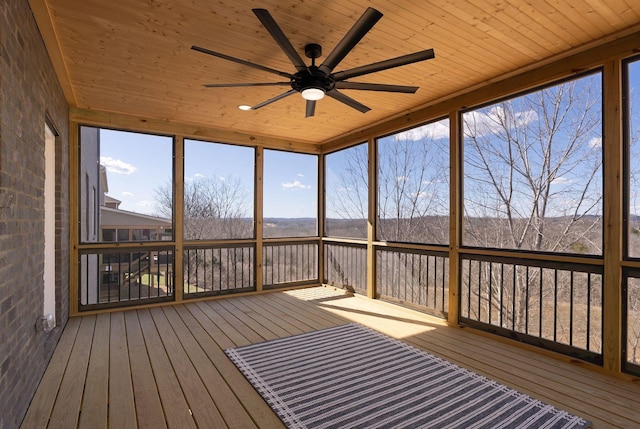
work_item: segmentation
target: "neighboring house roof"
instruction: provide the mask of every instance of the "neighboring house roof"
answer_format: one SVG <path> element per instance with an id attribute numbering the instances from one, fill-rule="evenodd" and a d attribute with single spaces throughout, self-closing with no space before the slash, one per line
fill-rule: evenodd
<path id="1" fill-rule="evenodd" d="M 107 171 L 105 166 L 101 164 L 99 168 L 100 172 L 100 184 L 102 193 L 107 194 L 105 193 L 109 192 L 108 184 Z"/>
<path id="2" fill-rule="evenodd" d="M 100 223 L 102 228 L 109 227 L 125 226 L 130 227 L 147 227 L 151 228 L 158 227 L 172 228 L 172 221 L 169 219 L 148 215 L 122 210 L 106 207 L 102 207 L 100 207 L 101 213 L 101 221 Z"/>
<path id="3" fill-rule="evenodd" d="M 104 195 L 104 205 L 111 208 L 118 209 L 119 205 L 121 204 L 121 200 L 119 200 L 108 195 Z"/>

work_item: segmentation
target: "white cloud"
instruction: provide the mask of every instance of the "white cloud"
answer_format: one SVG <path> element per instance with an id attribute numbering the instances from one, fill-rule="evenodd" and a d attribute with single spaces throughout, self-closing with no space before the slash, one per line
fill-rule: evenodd
<path id="1" fill-rule="evenodd" d="M 298 173 L 297 176 L 302 178 L 305 177 L 304 174 L 300 173 Z"/>
<path id="2" fill-rule="evenodd" d="M 589 142 L 589 147 L 594 148 L 598 148 L 602 147 L 602 137 L 593 137 Z"/>
<path id="3" fill-rule="evenodd" d="M 396 134 L 396 139 L 403 140 L 417 141 L 425 138 L 435 140 L 445 138 L 449 138 L 449 125 L 447 121 L 440 121 L 415 128 Z"/>
<path id="4" fill-rule="evenodd" d="M 205 175 L 200 173 L 196 173 L 195 175 L 194 173 L 194 177 L 197 178 L 203 178 L 207 177 Z"/>
<path id="5" fill-rule="evenodd" d="M 309 185 L 305 185 L 300 182 L 301 181 L 296 180 L 292 182 L 286 182 L 282 183 L 282 187 L 285 189 L 291 189 L 295 188 L 304 189 L 309 189 L 312 187 Z"/>
<path id="6" fill-rule="evenodd" d="M 559 178 L 555 178 L 551 183 L 553 185 L 560 184 L 560 185 L 564 184 L 568 184 L 573 182 L 573 180 L 565 178 L 566 177 L 557 177 Z"/>
<path id="7" fill-rule="evenodd" d="M 531 110 L 513 113 L 513 115 L 504 111 L 503 107 L 498 105 L 492 108 L 487 112 L 477 111 L 467 112 L 464 116 L 465 133 L 478 136 L 493 134 L 503 131 L 505 127 L 504 123 L 514 126 L 522 126 L 538 120 L 538 115 L 536 111 Z"/>
<path id="8" fill-rule="evenodd" d="M 134 194 L 130 192 L 126 191 L 125 191 L 120 194 L 123 196 L 134 196 Z"/>
<path id="9" fill-rule="evenodd" d="M 147 208 L 152 206 L 154 204 L 150 201 L 146 200 L 141 200 L 143 201 L 139 201 L 136 205 L 140 207 Z"/>
<path id="10" fill-rule="evenodd" d="M 423 182 L 422 180 L 422 184 L 427 185 L 437 185 L 445 182 L 441 180 L 424 180 Z"/>
<path id="11" fill-rule="evenodd" d="M 397 182 L 406 182 L 410 179 L 406 176 L 397 176 L 396 179 Z"/>
<path id="12" fill-rule="evenodd" d="M 110 157 L 100 157 L 100 163 L 105 166 L 108 172 L 116 174 L 121 174 L 128 175 L 132 174 L 137 171 L 137 168 L 133 165 L 125 162 L 121 160 Z"/>

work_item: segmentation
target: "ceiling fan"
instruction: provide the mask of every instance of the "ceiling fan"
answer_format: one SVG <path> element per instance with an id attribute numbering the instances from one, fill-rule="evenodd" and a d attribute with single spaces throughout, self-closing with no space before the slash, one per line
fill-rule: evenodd
<path id="1" fill-rule="evenodd" d="M 419 87 L 410 86 L 355 82 L 346 81 L 348 79 L 434 58 L 433 48 L 374 63 L 342 71 L 334 72 L 333 70 L 371 29 L 384 14 L 369 7 L 320 65 L 316 67 L 315 60 L 322 55 L 322 47 L 317 44 L 307 44 L 304 48 L 305 56 L 311 59 L 311 65 L 307 66 L 271 15 L 266 9 L 251 9 L 298 70 L 293 74 L 277 70 L 194 45 L 190 49 L 284 77 L 290 81 L 274 82 L 215 84 L 205 84 L 207 88 L 226 87 L 272 86 L 291 86 L 289 90 L 277 96 L 251 107 L 253 110 L 258 109 L 295 93 L 299 92 L 306 101 L 306 117 L 314 116 L 316 101 L 327 95 L 363 113 L 368 112 L 370 108 L 338 91 L 344 89 L 406 93 L 415 93 Z"/>

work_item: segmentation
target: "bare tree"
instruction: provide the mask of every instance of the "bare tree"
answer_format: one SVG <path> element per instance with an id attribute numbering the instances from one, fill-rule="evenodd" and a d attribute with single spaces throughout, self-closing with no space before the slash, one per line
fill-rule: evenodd
<path id="1" fill-rule="evenodd" d="M 595 76 L 554 86 L 468 113 L 464 114 L 464 245 L 535 251 L 600 254 L 602 242 L 602 203 L 601 92 Z M 483 301 L 478 310 L 488 312 L 490 304 L 496 313 L 502 312 L 516 331 L 526 332 L 528 326 L 539 326 L 545 301 L 563 296 L 570 301 L 587 297 L 587 290 L 575 290 L 573 296 L 566 296 L 567 282 L 560 282 L 561 291 L 544 289 L 541 269 L 528 271 L 526 276 L 516 275 L 516 290 L 504 290 L 502 281 L 489 281 L 486 272 L 482 282 L 493 286 L 484 296 L 477 290 L 475 302 Z M 532 314 L 538 322 L 531 323 Z M 507 307 L 502 302 L 511 302 Z"/>
<path id="2" fill-rule="evenodd" d="M 184 201 L 183 228 L 183 236 L 185 240 L 210 240 L 248 238 L 253 236 L 253 226 L 252 215 L 246 205 L 251 200 L 237 178 L 218 178 L 211 176 L 185 181 L 183 197 Z M 221 290 L 242 287 L 236 284 L 236 277 L 249 278 L 243 274 L 248 270 L 251 259 L 247 253 L 247 249 L 236 248 L 215 249 L 190 249 L 185 260 L 185 272 L 186 292 L 198 292 L 216 287 Z M 154 190 L 158 213 L 170 218 L 173 207 L 173 196 L 171 184 L 169 183 Z"/>
<path id="3" fill-rule="evenodd" d="M 332 208 L 332 215 L 342 218 L 357 219 L 367 219 L 368 202 L 368 147 L 366 143 L 346 149 L 335 154 L 328 155 L 327 164 L 332 156 L 340 154 L 344 157 L 344 168 L 333 182 L 334 186 L 327 194 L 327 198 Z"/>
<path id="4" fill-rule="evenodd" d="M 449 181 L 448 169 L 449 157 L 448 138 L 437 137 L 437 125 L 432 124 L 382 139 L 378 143 L 378 219 L 377 238 L 381 240 L 441 244 L 448 243 Z"/>
<path id="5" fill-rule="evenodd" d="M 448 203 L 449 189 L 448 172 L 449 168 L 448 125 L 440 121 L 378 140 L 378 219 L 377 240 L 444 244 L 448 243 Z M 360 220 L 366 225 L 368 203 L 368 165 L 367 146 L 363 144 L 343 151 L 343 166 L 327 191 L 328 218 L 339 217 L 343 219 Z M 360 238 L 366 238 L 366 229 L 360 232 Z"/>
<path id="6" fill-rule="evenodd" d="M 232 177 L 223 179 L 212 176 L 185 181 L 184 188 L 184 194 L 183 235 L 185 240 L 245 238 L 251 237 L 253 233 L 252 213 L 247 209 L 247 203 L 252 201 L 238 179 Z M 167 184 L 155 190 L 155 197 L 159 213 L 167 217 L 171 217 L 173 197 L 171 184 Z"/>
<path id="7" fill-rule="evenodd" d="M 494 106 L 485 114 L 474 112 L 464 115 L 465 143 L 465 214 L 468 221 L 465 226 L 465 244 L 539 251 L 562 251 L 575 253 L 601 253 L 601 243 L 592 232 L 600 227 L 602 193 L 601 184 L 601 169 L 602 165 L 600 95 L 591 85 L 578 84 L 574 81 L 538 91 L 518 99 L 506 101 Z M 581 240 L 588 249 L 578 252 L 572 246 Z M 473 218 L 480 217 L 482 228 Z M 494 228 L 487 228 L 487 222 L 493 223 Z"/>
<path id="8" fill-rule="evenodd" d="M 629 156 L 629 175 L 627 226 L 627 250 L 628 256 L 636 258 L 640 256 L 640 191 L 640 135 L 640 113 L 638 93 L 638 88 L 632 87 L 628 96 L 629 104 Z M 627 346 L 627 361 L 635 364 L 640 365 L 640 284 L 638 278 L 630 277 L 627 280 L 626 338 Z M 639 73 L 636 67 L 631 73 Z"/>
<path id="9" fill-rule="evenodd" d="M 639 88 L 631 88 L 629 98 L 629 142 L 629 177 L 628 232 L 628 252 L 630 257 L 640 257 L 640 107 L 636 101 L 638 98 L 637 92 Z"/>
<path id="10" fill-rule="evenodd" d="M 629 278 L 627 286 L 627 331 L 627 354 L 626 358 L 628 362 L 634 363 L 640 366 L 640 280 L 636 278 Z"/>
<path id="11" fill-rule="evenodd" d="M 378 168 L 378 218 L 376 236 L 377 240 L 404 242 L 439 244 L 448 244 L 449 166 L 449 130 L 447 120 L 442 120 L 377 140 L 377 166 L 369 166 L 366 144 L 360 145 L 332 155 L 340 157 L 340 169 L 332 169 L 328 174 L 337 175 L 328 178 L 327 201 L 327 217 L 338 216 L 353 222 L 360 220 L 356 238 L 366 238 L 366 224 L 368 204 L 368 168 Z M 379 279 L 378 293 L 417 304 L 426 302 L 426 297 L 441 297 L 445 273 L 441 256 L 436 263 L 435 256 L 415 255 L 409 252 L 384 252 L 378 255 L 386 265 L 378 273 L 385 272 Z M 326 254 L 330 280 L 348 287 L 354 278 L 359 278 L 354 260 L 359 249 L 349 248 L 346 257 L 339 250 L 343 247 L 328 247 Z M 327 168 L 332 167 L 332 158 L 327 158 Z M 328 218 L 327 226 L 332 227 L 332 221 Z M 440 298 L 439 307 L 445 305 Z M 390 283 L 382 279 L 394 279 Z M 433 292 L 438 286 L 440 293 Z"/>

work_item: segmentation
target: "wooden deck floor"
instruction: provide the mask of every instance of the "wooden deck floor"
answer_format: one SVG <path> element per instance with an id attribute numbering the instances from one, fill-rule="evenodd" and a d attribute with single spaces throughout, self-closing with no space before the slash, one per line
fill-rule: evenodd
<path id="1" fill-rule="evenodd" d="M 585 364 L 558 359 L 463 329 L 447 327 L 439 319 L 389 304 L 345 295 L 341 291 L 321 287 L 253 296 L 238 297 L 142 310 L 125 311 L 70 319 L 23 423 L 23 428 L 118 428 L 283 428 L 281 422 L 225 355 L 223 349 L 324 328 L 355 321 L 414 345 L 593 422 L 593 428 L 640 428 L 640 383 L 609 377 L 587 368 Z"/>

